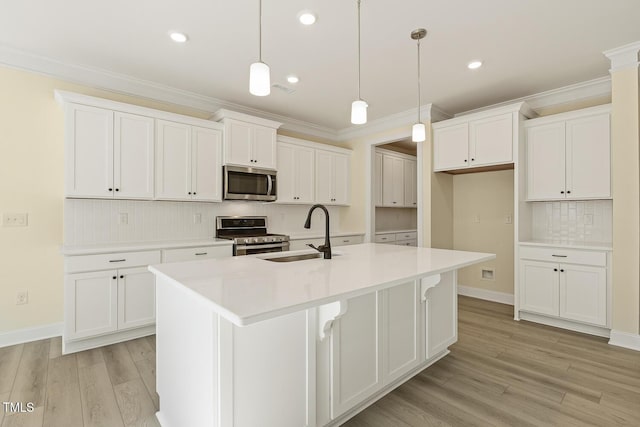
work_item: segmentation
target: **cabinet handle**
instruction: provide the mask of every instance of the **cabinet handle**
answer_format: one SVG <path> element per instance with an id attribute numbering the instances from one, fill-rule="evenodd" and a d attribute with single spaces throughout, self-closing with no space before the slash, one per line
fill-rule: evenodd
<path id="1" fill-rule="evenodd" d="M 199 253 L 195 253 L 196 257 L 197 256 L 207 255 L 207 252 L 203 252 Z"/>
<path id="2" fill-rule="evenodd" d="M 557 272 L 559 270 L 556 268 L 554 268 L 554 272 Z"/>
<path id="3" fill-rule="evenodd" d="M 123 279 L 124 277 L 124 275 L 120 275 L 120 279 Z"/>
<path id="4" fill-rule="evenodd" d="M 391 202 L 394 204 L 398 203 L 394 201 L 395 202 Z"/>
<path id="5" fill-rule="evenodd" d="M 560 272 L 564 272 L 564 269 L 561 269 Z"/>
<path id="6" fill-rule="evenodd" d="M 113 276 L 112 279 L 115 280 L 117 279 L 117 276 Z"/>
<path id="7" fill-rule="evenodd" d="M 563 194 L 566 192 L 562 191 L 559 193 Z"/>
<path id="8" fill-rule="evenodd" d="M 111 263 L 124 262 L 127 260 L 125 259 L 118 259 L 116 260 L 112 260 L 108 261 Z"/>
<path id="9" fill-rule="evenodd" d="M 467 159 L 465 159 L 464 161 L 466 164 L 467 160 Z"/>
<path id="10" fill-rule="evenodd" d="M 343 243 L 348 243 L 351 241 L 349 240 L 343 240 Z"/>
<path id="11" fill-rule="evenodd" d="M 118 192 L 119 192 L 119 188 L 116 188 L 115 191 Z"/>
<path id="12" fill-rule="evenodd" d="M 569 190 L 567 190 L 567 194 L 570 194 L 572 192 Z"/>
<path id="13" fill-rule="evenodd" d="M 111 188 L 109 188 L 108 191 L 111 192 L 114 190 Z"/>
<path id="14" fill-rule="evenodd" d="M 552 257 L 567 258 L 567 255 L 560 255 L 552 254 Z"/>

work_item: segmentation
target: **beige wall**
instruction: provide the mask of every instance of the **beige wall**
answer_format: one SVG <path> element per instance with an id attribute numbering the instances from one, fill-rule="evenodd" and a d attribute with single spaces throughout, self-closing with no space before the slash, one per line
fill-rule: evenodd
<path id="1" fill-rule="evenodd" d="M 505 215 L 513 215 L 513 170 L 486 172 L 457 175 L 453 177 L 453 249 L 494 253 L 498 256 L 494 260 L 463 269 L 459 272 L 458 281 L 460 285 L 480 288 L 509 294 L 513 294 L 514 284 L 514 233 L 513 224 L 505 224 Z M 495 281 L 480 280 L 482 268 L 495 268 Z M 475 216 L 479 216 L 479 223 L 474 222 Z"/>
<path id="2" fill-rule="evenodd" d="M 431 247 L 446 249 L 453 249 L 454 212 L 453 189 L 454 178 L 453 175 L 442 173 L 435 173 L 431 172 Z"/>
<path id="3" fill-rule="evenodd" d="M 612 72 L 612 156 L 613 166 L 612 170 L 613 196 L 613 308 L 612 329 L 624 332 L 638 334 L 640 330 L 640 272 L 639 268 L 640 254 L 640 130 L 639 81 L 638 68 Z"/>
<path id="4" fill-rule="evenodd" d="M 63 261 L 59 248 L 62 243 L 63 229 L 63 149 L 64 129 L 63 110 L 54 100 L 53 89 L 61 89 L 203 118 L 208 118 L 208 113 L 80 86 L 40 75 L 8 68 L 0 67 L 0 115 L 2 122 L 0 131 L 0 213 L 29 213 L 28 227 L 14 228 L 0 227 L 0 333 L 25 328 L 51 324 L 63 321 Z M 27 290 L 29 294 L 29 303 L 25 305 L 15 305 L 18 290 Z"/>

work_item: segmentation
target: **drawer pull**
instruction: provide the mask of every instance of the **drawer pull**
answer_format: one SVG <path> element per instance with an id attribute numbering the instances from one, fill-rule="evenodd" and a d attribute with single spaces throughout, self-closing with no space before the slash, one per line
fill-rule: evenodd
<path id="1" fill-rule="evenodd" d="M 197 256 L 207 255 L 207 252 L 203 252 L 199 253 L 195 253 L 196 257 Z"/>
<path id="2" fill-rule="evenodd" d="M 348 243 L 351 241 L 349 240 L 343 240 L 343 243 Z"/>
<path id="3" fill-rule="evenodd" d="M 118 259 L 116 260 L 112 260 L 108 261 L 111 263 L 124 262 L 127 260 L 125 259 Z"/>
<path id="4" fill-rule="evenodd" d="M 567 255 L 560 255 L 552 254 L 552 257 L 567 258 Z"/>

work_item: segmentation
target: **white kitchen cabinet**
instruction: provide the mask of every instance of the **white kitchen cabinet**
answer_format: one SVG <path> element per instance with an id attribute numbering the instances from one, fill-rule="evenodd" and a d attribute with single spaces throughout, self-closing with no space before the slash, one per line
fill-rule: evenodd
<path id="1" fill-rule="evenodd" d="M 225 123 L 225 164 L 249 166 L 271 169 L 276 169 L 276 129 L 251 123 L 226 118 Z"/>
<path id="2" fill-rule="evenodd" d="M 154 195 L 153 171 L 154 167 L 154 137 L 153 118 L 77 104 L 68 104 L 66 114 L 66 161 L 65 196 L 72 197 L 151 199 Z"/>
<path id="3" fill-rule="evenodd" d="M 424 319 L 423 317 L 425 336 L 425 359 L 428 360 L 446 351 L 448 347 L 457 341 L 457 271 L 452 271 L 441 275 L 439 283 L 432 287 L 428 288 L 424 296 Z M 424 286 L 433 279 L 429 277 L 422 279 Z"/>
<path id="4" fill-rule="evenodd" d="M 432 124 L 434 138 L 433 149 L 433 168 L 434 172 L 443 171 L 452 171 L 470 168 L 480 168 L 492 166 L 510 165 L 514 163 L 514 146 L 517 146 L 521 123 L 525 118 L 534 117 L 535 113 L 524 103 L 517 103 L 511 105 L 460 116 Z"/>
<path id="5" fill-rule="evenodd" d="M 118 326 L 117 273 L 116 269 L 106 271 L 82 273 L 67 275 L 65 279 L 65 339 L 78 339 L 116 331 Z"/>
<path id="6" fill-rule="evenodd" d="M 220 131 L 215 129 L 201 128 L 185 124 L 160 120 L 156 120 L 157 131 L 156 150 L 156 198 L 167 200 L 182 200 L 221 201 L 221 169 L 221 152 L 222 136 Z"/>
<path id="7" fill-rule="evenodd" d="M 602 106 L 531 120 L 525 124 L 527 140 L 527 200 L 537 200 L 594 199 L 611 197 L 611 173 L 610 106 Z"/>
<path id="8" fill-rule="evenodd" d="M 398 233 L 392 232 L 391 233 L 385 232 L 376 233 L 375 238 L 375 243 L 386 243 L 405 246 L 417 246 L 417 231 L 407 231 Z"/>
<path id="9" fill-rule="evenodd" d="M 187 248 L 165 249 L 162 250 L 162 263 L 179 262 L 189 261 L 203 259 L 219 258 L 233 255 L 232 245 L 225 245 L 221 246 L 208 246 Z"/>
<path id="10" fill-rule="evenodd" d="M 405 193 L 404 189 L 405 187 L 404 182 L 405 178 L 404 169 L 405 163 L 403 159 L 401 158 L 389 155 L 383 155 L 383 206 L 392 207 L 403 207 L 405 203 L 404 200 Z"/>
<path id="11" fill-rule="evenodd" d="M 297 203 L 312 204 L 315 199 L 314 195 L 315 187 L 315 150 L 309 147 L 283 142 L 278 142 L 278 203 Z"/>
<path id="12" fill-rule="evenodd" d="M 144 267 L 139 268 L 121 269 L 117 271 L 118 277 L 118 330 L 122 330 L 155 324 L 155 276 Z"/>
<path id="13" fill-rule="evenodd" d="M 317 246 L 324 244 L 324 237 L 316 237 L 312 238 L 293 238 L 290 242 L 290 251 L 308 249 L 310 244 Z M 345 236 L 330 236 L 330 243 L 332 248 L 342 246 L 364 243 L 364 235 L 347 235 Z"/>
<path id="14" fill-rule="evenodd" d="M 603 326 L 607 324 L 607 290 L 606 269 L 602 267 L 595 267 L 560 264 L 560 280 L 559 315 L 563 318 Z"/>
<path id="15" fill-rule="evenodd" d="M 348 155 L 332 151 L 322 150 L 316 150 L 315 157 L 315 195 L 316 202 L 329 205 L 348 205 L 350 196 L 350 169 L 349 164 L 350 160 Z"/>
<path id="16" fill-rule="evenodd" d="M 546 262 L 530 261 L 527 260 L 520 263 L 521 284 L 520 293 L 520 309 L 537 313 L 558 316 L 559 312 L 559 285 L 560 277 L 558 273 L 558 265 Z"/>
<path id="17" fill-rule="evenodd" d="M 404 160 L 404 207 L 417 207 L 417 162 L 414 160 Z"/>
<path id="18" fill-rule="evenodd" d="M 382 206 L 383 202 L 383 154 L 376 150 L 374 156 L 375 154 L 374 163 L 374 202 L 375 206 Z"/>

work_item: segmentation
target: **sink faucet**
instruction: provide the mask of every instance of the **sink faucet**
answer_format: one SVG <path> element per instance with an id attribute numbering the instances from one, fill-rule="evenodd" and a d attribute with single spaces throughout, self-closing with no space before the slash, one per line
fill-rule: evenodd
<path id="1" fill-rule="evenodd" d="M 305 223 L 303 228 L 309 229 L 311 226 L 311 217 L 313 212 L 316 208 L 320 208 L 324 211 L 326 219 L 325 228 L 325 244 L 318 247 L 312 244 L 307 245 L 311 247 L 319 252 L 323 253 L 325 259 L 331 259 L 332 257 L 330 242 L 329 233 L 329 213 L 325 206 L 321 204 L 314 204 L 310 209 Z"/>

